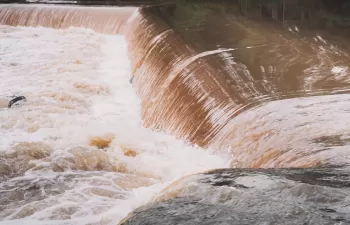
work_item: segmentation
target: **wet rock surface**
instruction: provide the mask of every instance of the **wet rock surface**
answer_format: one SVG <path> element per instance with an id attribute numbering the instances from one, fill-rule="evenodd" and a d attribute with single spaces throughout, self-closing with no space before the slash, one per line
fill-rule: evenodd
<path id="1" fill-rule="evenodd" d="M 175 224 L 248 224 L 350 224 L 350 217 L 348 213 L 350 209 L 349 187 L 350 183 L 350 177 L 347 170 L 323 168 L 319 169 L 270 169 L 266 170 L 254 169 L 223 169 L 187 177 L 169 186 L 157 200 L 136 210 L 127 217 L 121 224 L 125 225 L 158 224 L 166 225 Z"/>

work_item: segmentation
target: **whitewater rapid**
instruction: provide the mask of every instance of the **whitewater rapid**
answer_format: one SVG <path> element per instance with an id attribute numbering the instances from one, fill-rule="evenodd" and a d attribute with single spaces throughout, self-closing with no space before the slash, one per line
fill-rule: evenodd
<path id="1" fill-rule="evenodd" d="M 189 144 L 158 132 L 143 128 L 142 123 L 140 102 L 130 81 L 131 75 L 131 66 L 128 59 L 127 44 L 123 36 L 99 34 L 89 29 L 72 28 L 59 30 L 42 28 L 0 26 L 0 173 L 2 178 L 0 185 L 0 224 L 116 224 L 132 210 L 149 201 L 167 185 L 180 177 L 210 169 L 228 167 L 229 159 L 224 156 Z M 24 95 L 28 100 L 8 109 L 6 104 L 14 95 Z"/>

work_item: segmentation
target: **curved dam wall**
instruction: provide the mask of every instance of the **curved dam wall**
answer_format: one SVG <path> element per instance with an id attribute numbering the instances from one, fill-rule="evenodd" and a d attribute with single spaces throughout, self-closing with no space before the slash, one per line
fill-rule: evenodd
<path id="1" fill-rule="evenodd" d="M 281 24 L 277 15 L 274 22 L 268 19 L 255 18 L 255 14 L 240 14 L 238 7 L 228 7 L 218 4 L 185 3 L 158 7 L 135 8 L 125 7 L 121 8 L 50 6 L 40 5 L 0 5 L 0 24 L 15 26 L 41 26 L 59 29 L 73 26 L 92 29 L 98 32 L 110 34 L 123 33 L 129 45 L 129 56 L 132 63 L 135 89 L 142 103 L 142 116 L 146 127 L 162 131 L 201 146 L 229 153 L 232 157 L 232 166 L 247 167 L 310 167 L 324 165 L 346 165 L 348 138 L 350 132 L 348 124 L 340 122 L 339 118 L 349 118 L 348 93 L 350 81 L 348 67 L 350 63 L 347 38 L 340 33 L 331 38 L 330 31 L 319 26 L 307 30 L 296 22 L 285 23 L 285 16 Z M 274 13 L 268 7 L 261 10 L 261 14 L 266 11 Z"/>

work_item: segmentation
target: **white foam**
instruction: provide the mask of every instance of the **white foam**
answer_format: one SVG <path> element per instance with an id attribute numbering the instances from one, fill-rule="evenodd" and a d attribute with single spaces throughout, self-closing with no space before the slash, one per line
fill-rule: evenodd
<path id="1" fill-rule="evenodd" d="M 60 181 L 69 186 L 63 193 L 55 195 L 45 194 L 43 199 L 25 204 L 15 209 L 7 209 L 9 213 L 0 224 L 116 224 L 133 209 L 147 202 L 167 184 L 185 175 L 210 169 L 229 166 L 227 161 L 200 148 L 191 146 L 173 137 L 154 132 L 142 127 L 140 102 L 129 82 L 131 68 L 127 56 L 127 44 L 122 36 L 110 36 L 98 34 L 90 30 L 72 28 L 65 30 L 56 30 L 44 28 L 19 28 L 0 26 L 0 98 L 10 100 L 6 96 L 14 94 L 27 96 L 27 101 L 9 110 L 5 105 L 0 110 L 0 121 L 3 121 L 0 127 L 0 152 L 5 153 L 11 150 L 14 144 L 25 141 L 37 141 L 46 143 L 54 149 L 49 159 L 34 161 L 38 165 L 49 168 L 45 170 L 29 171 L 22 177 L 7 181 L 6 185 L 25 183 L 49 182 L 55 184 Z M 88 146 L 89 136 L 102 135 L 107 132 L 113 133 L 116 137 L 111 146 L 105 150 L 109 158 L 125 164 L 134 175 L 100 171 L 75 171 L 53 172 L 49 169 L 51 164 L 68 156 L 67 149 L 77 146 Z M 154 185 L 127 189 L 117 185 L 114 180 L 123 179 L 128 177 L 132 180 L 134 176 L 147 178 Z M 69 206 L 77 208 L 75 213 L 65 220 L 52 219 L 56 212 Z M 123 197 L 114 198 L 92 194 L 88 190 L 96 187 L 121 194 Z M 38 207 L 33 214 L 21 219 L 15 219 L 16 212 L 25 207 Z M 128 146 L 137 151 L 137 157 L 128 157 L 123 154 L 121 146 Z M 0 190 L 5 187 L 0 185 Z"/>

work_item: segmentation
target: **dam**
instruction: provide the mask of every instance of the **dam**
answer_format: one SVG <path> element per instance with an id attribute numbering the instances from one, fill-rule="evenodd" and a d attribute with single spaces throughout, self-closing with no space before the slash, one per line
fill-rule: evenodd
<path id="1" fill-rule="evenodd" d="M 0 3 L 0 135 L 0 224 L 210 224 L 350 224 L 350 184 L 349 180 L 350 110 L 349 4 L 345 1 L 303 1 L 289 0 L 261 1 L 243 0 L 211 2 L 207 1 L 117 1 L 23 0 Z M 26 100 L 8 108 L 8 102 L 15 96 L 25 96 Z"/>

